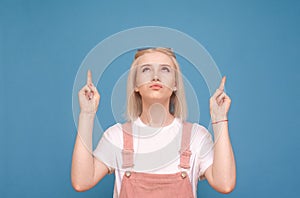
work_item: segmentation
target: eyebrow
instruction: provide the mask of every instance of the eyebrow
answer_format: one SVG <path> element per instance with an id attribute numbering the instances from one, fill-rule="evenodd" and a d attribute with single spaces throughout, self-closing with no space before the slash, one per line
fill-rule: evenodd
<path id="1" fill-rule="evenodd" d="M 167 64 L 160 64 L 160 66 L 162 66 L 173 67 L 171 65 Z"/>
<path id="2" fill-rule="evenodd" d="M 150 64 L 145 64 L 138 66 L 141 70 L 142 69 L 145 67 L 150 67 L 152 65 Z"/>
<path id="3" fill-rule="evenodd" d="M 155 65 L 163 66 L 174 67 L 171 65 L 166 63 L 162 64 L 157 64 L 145 63 L 147 64 L 139 65 L 139 67 L 142 67 Z"/>

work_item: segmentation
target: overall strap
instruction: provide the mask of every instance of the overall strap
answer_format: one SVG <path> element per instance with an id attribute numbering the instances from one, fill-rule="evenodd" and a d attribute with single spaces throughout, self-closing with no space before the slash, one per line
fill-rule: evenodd
<path id="1" fill-rule="evenodd" d="M 132 127 L 131 122 L 128 122 L 122 125 L 123 137 L 123 145 L 122 156 L 123 162 L 122 167 L 125 168 L 133 167 L 133 155 L 134 151 L 133 148 L 133 144 Z M 190 168 L 190 157 L 192 153 L 191 154 L 190 147 L 190 141 L 192 128 L 193 124 L 186 122 L 183 123 L 182 136 L 181 142 L 180 157 L 180 167 L 187 169 Z"/>
<path id="2" fill-rule="evenodd" d="M 190 143 L 192 128 L 193 127 L 192 123 L 185 122 L 183 123 L 182 136 L 181 142 L 180 157 L 180 164 L 179 166 L 186 169 L 190 168 L 190 157 L 192 153 L 191 154 L 190 147 Z"/>
<path id="3" fill-rule="evenodd" d="M 125 168 L 133 167 L 133 155 L 134 151 L 133 148 L 133 144 L 132 127 L 131 122 L 128 122 L 122 125 L 123 137 L 123 145 L 122 156 L 123 162 L 122 167 Z"/>

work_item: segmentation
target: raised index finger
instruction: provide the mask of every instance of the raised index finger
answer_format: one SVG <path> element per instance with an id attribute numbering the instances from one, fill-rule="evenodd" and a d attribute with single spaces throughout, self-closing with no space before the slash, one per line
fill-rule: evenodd
<path id="1" fill-rule="evenodd" d="M 221 89 L 219 90 L 224 91 L 225 82 L 226 80 L 226 76 L 224 76 L 221 81 L 220 85 L 218 89 Z"/>
<path id="2" fill-rule="evenodd" d="M 90 70 L 88 70 L 87 75 L 87 83 L 88 85 L 92 83 L 92 74 Z"/>

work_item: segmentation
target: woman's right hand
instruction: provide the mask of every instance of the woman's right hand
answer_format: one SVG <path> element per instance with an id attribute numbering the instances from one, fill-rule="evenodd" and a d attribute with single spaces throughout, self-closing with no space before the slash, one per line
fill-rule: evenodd
<path id="1" fill-rule="evenodd" d="M 78 93 L 80 108 L 82 113 L 96 113 L 97 111 L 100 99 L 100 96 L 98 92 L 96 87 L 93 85 L 92 80 L 92 74 L 90 70 L 88 70 L 87 75 L 87 83 Z"/>

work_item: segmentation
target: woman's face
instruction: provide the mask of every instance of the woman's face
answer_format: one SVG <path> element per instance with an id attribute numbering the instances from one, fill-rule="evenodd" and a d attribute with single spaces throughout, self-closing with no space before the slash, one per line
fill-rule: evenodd
<path id="1" fill-rule="evenodd" d="M 170 98 L 171 95 L 176 86 L 176 81 L 175 79 L 176 73 L 174 64 L 171 58 L 163 53 L 159 52 L 150 52 L 152 53 L 147 53 L 139 57 L 136 68 L 136 91 L 138 91 L 143 98 L 151 98 L 155 99 L 164 98 Z"/>

